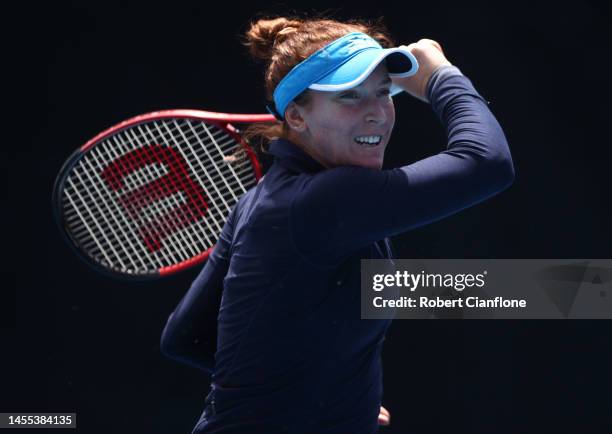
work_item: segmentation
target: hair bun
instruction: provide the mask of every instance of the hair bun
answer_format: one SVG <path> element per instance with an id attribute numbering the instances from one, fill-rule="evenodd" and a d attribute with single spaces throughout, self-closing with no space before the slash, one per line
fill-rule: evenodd
<path id="1" fill-rule="evenodd" d="M 298 30 L 302 23 L 302 21 L 294 19 L 289 19 L 281 17 L 272 19 L 261 19 L 251 24 L 250 28 L 246 33 L 246 40 L 245 44 L 249 49 L 251 56 L 255 59 L 268 60 L 271 58 L 274 44 L 283 41 L 287 35 Z"/>

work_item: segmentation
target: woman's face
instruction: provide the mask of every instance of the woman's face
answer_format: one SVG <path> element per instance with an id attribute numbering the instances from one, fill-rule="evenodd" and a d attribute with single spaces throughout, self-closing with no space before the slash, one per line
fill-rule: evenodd
<path id="1" fill-rule="evenodd" d="M 389 91 L 391 83 L 386 67 L 383 62 L 358 86 L 348 90 L 336 92 L 310 91 L 308 103 L 302 106 L 295 105 L 293 109 L 298 110 L 300 118 L 296 141 L 314 158 L 328 168 L 344 165 L 352 165 L 378 169 L 382 167 L 385 149 L 389 140 L 395 122 L 395 112 L 393 102 Z"/>

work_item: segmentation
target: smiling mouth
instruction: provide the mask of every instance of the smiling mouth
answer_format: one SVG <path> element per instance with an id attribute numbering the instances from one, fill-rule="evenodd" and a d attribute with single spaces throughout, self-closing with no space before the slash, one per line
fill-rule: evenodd
<path id="1" fill-rule="evenodd" d="M 378 135 L 371 135 L 369 136 L 359 136 L 354 138 L 354 141 L 360 145 L 367 147 L 375 147 L 379 145 L 382 141 L 382 136 Z"/>

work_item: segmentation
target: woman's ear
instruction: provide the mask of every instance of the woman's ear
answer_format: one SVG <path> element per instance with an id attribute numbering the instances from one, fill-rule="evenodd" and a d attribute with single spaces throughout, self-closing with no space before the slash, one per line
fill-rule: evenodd
<path id="1" fill-rule="evenodd" d="M 285 114 L 285 120 L 290 128 L 292 130 L 299 133 L 306 131 L 306 122 L 302 115 L 302 110 L 295 102 L 291 102 L 287 107 Z"/>

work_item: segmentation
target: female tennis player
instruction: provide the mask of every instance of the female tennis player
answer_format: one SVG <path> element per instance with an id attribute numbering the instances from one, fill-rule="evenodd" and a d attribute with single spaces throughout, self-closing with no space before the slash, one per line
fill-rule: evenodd
<path id="1" fill-rule="evenodd" d="M 512 159 L 502 129 L 469 79 L 447 60 L 438 42 L 427 39 L 395 48 L 383 29 L 358 22 L 278 18 L 258 20 L 247 30 L 247 44 L 253 57 L 266 62 L 265 82 L 271 109 L 280 121 L 255 132 L 271 140 L 269 151 L 276 159 L 262 181 L 243 196 L 232 210 L 212 255 L 168 321 L 161 339 L 162 351 L 170 357 L 207 370 L 211 355 L 200 352 L 200 344 L 212 332 L 204 326 L 219 304 L 215 295 L 222 291 L 218 318 L 217 344 L 206 407 L 193 433 L 376 434 L 379 423 L 388 423 L 389 413 L 382 407 L 381 349 L 390 320 L 360 320 L 360 259 L 392 257 L 388 237 L 438 220 L 483 201 L 508 187 L 515 179 Z M 390 140 L 396 116 L 391 95 L 400 90 L 430 104 L 448 133 L 448 149 L 421 161 L 389 170 L 381 170 L 385 149 Z"/>

